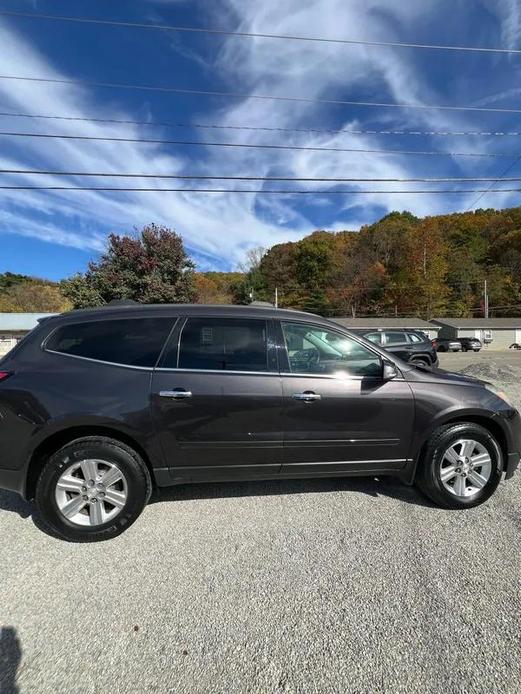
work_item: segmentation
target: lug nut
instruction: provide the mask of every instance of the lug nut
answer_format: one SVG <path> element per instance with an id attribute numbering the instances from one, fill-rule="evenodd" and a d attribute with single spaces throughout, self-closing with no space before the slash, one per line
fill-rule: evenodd
<path id="1" fill-rule="evenodd" d="M 90 487 L 94 486 L 95 483 L 94 480 L 90 479 L 92 480 L 89 480 L 89 486 L 92 486 Z"/>
<path id="2" fill-rule="evenodd" d="M 461 472 L 461 468 L 456 468 L 455 472 L 458 474 L 462 473 Z"/>
<path id="3" fill-rule="evenodd" d="M 81 489 L 82 492 L 86 492 L 87 491 L 87 487 L 86 486 L 82 486 Z"/>
<path id="4" fill-rule="evenodd" d="M 97 499 L 95 498 L 91 498 L 91 503 L 97 503 Z"/>
<path id="5" fill-rule="evenodd" d="M 88 496 L 86 495 L 82 495 L 82 499 L 85 501 L 88 501 Z"/>
<path id="6" fill-rule="evenodd" d="M 105 497 L 105 493 L 104 492 L 100 492 L 99 495 L 101 498 Z"/>

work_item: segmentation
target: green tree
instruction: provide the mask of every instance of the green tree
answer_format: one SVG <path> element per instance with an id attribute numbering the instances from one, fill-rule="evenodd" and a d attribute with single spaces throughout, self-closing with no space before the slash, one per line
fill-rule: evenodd
<path id="1" fill-rule="evenodd" d="M 109 235 L 109 248 L 98 263 L 90 262 L 86 273 L 76 275 L 63 282 L 63 292 L 77 308 L 101 305 L 116 299 L 129 299 L 144 303 L 181 303 L 193 301 L 195 297 L 194 264 L 186 254 L 181 236 L 167 227 L 150 224 L 142 229 L 138 237 L 130 236 Z"/>

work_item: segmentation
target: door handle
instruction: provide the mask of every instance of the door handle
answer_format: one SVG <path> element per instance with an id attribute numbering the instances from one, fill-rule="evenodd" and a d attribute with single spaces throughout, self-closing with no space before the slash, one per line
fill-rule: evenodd
<path id="1" fill-rule="evenodd" d="M 310 391 L 307 391 L 302 393 L 294 393 L 292 396 L 293 399 L 306 402 L 312 402 L 321 399 L 321 395 Z"/>
<path id="2" fill-rule="evenodd" d="M 159 392 L 159 396 L 162 397 L 174 399 L 185 399 L 193 397 L 191 391 L 182 390 L 172 390 L 171 391 L 165 390 Z"/>

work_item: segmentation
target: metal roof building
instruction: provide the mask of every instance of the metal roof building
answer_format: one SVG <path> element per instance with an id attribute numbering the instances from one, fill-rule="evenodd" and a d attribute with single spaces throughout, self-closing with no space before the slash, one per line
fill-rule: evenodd
<path id="1" fill-rule="evenodd" d="M 6 354 L 10 349 L 16 345 L 18 341 L 38 324 L 38 320 L 44 318 L 54 315 L 53 313 L 0 313 L 0 357 Z"/>
<path id="2" fill-rule="evenodd" d="M 515 318 L 446 318 L 434 318 L 431 323 L 440 325 L 439 336 L 445 338 L 476 337 L 491 349 L 507 349 L 512 343 L 521 343 L 521 317 Z"/>
<path id="3" fill-rule="evenodd" d="M 379 318 L 375 317 L 365 318 L 354 318 L 341 317 L 330 319 L 348 329 L 370 329 L 379 330 L 388 329 L 401 330 L 405 329 L 414 330 L 419 330 L 427 334 L 431 339 L 436 337 L 440 328 L 436 325 L 430 322 L 416 317 L 396 318 Z"/>

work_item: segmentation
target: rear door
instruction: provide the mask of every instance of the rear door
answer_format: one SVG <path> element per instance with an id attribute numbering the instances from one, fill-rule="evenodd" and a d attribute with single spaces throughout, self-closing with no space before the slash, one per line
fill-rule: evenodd
<path id="1" fill-rule="evenodd" d="M 270 477 L 279 472 L 282 460 L 282 387 L 277 365 L 276 348 L 272 338 L 273 324 L 267 320 L 227 317 L 198 316 L 180 320 L 152 380 L 152 409 L 155 425 L 167 462 L 175 478 L 188 480 L 249 477 Z"/>
<path id="2" fill-rule="evenodd" d="M 384 342 L 382 346 L 388 351 L 397 356 L 405 361 L 408 361 L 413 350 L 412 346 L 408 339 L 406 331 L 388 331 L 386 330 L 384 334 Z"/>
<path id="3" fill-rule="evenodd" d="M 400 469 L 405 465 L 411 440 L 414 410 L 411 388 L 401 377 L 388 381 L 382 379 L 382 360 L 379 354 L 354 338 L 329 328 L 304 322 L 282 321 L 280 333 L 284 405 L 284 457 L 283 474 L 328 474 L 342 472 L 390 471 Z"/>

